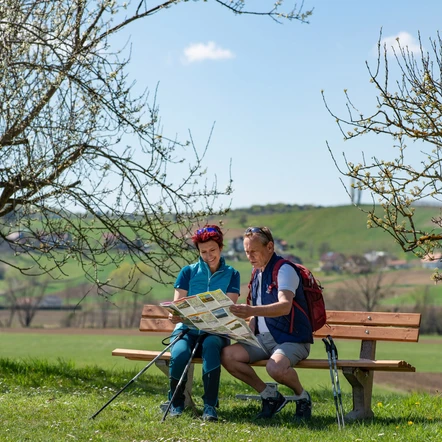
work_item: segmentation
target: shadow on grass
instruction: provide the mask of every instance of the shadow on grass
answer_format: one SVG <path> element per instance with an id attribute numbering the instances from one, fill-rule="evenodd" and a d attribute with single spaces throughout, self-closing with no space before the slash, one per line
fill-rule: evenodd
<path id="1" fill-rule="evenodd" d="M 227 422 L 236 423 L 243 423 L 248 421 L 260 427 L 267 427 L 271 428 L 276 427 L 287 426 L 295 428 L 304 428 L 313 431 L 324 431 L 324 428 L 331 427 L 338 427 L 336 416 L 320 414 L 313 414 L 310 420 L 297 423 L 294 419 L 294 411 L 289 411 L 285 409 L 270 419 L 265 419 L 255 420 L 254 418 L 260 410 L 260 407 L 251 406 L 246 408 L 232 406 L 227 409 L 220 410 L 220 417 Z M 390 418 L 376 417 L 371 419 L 356 421 L 345 421 L 345 428 L 356 428 L 361 426 L 368 427 L 372 426 L 381 427 L 386 427 L 390 426 L 397 427 L 405 425 L 440 425 L 442 422 L 442 418 L 430 418 L 423 416 L 416 416 L 408 418 L 402 416 Z"/>
<path id="2" fill-rule="evenodd" d="M 275 427 L 288 426 L 296 428 L 308 428 L 312 430 L 318 429 L 323 431 L 324 427 L 331 425 L 336 424 L 336 419 L 332 416 L 313 415 L 311 419 L 307 421 L 299 422 L 295 421 L 294 417 L 295 413 L 295 407 L 285 407 L 284 410 L 277 414 L 272 419 L 255 419 L 255 417 L 260 411 L 260 405 L 254 405 L 250 404 L 245 406 L 230 406 L 229 409 L 223 409 L 220 413 L 223 419 L 229 422 L 242 423 L 249 421 L 255 425 L 262 427 Z"/>
<path id="3" fill-rule="evenodd" d="M 261 427 L 287 426 L 300 428 L 304 427 L 314 431 L 319 430 L 323 431 L 325 427 L 338 427 L 333 400 L 327 390 L 311 390 L 313 405 L 313 414 L 310 420 L 299 423 L 294 418 L 296 407 L 294 402 L 288 403 L 281 412 L 275 415 L 272 419 L 262 420 L 254 420 L 255 416 L 261 411 L 261 404 L 259 400 L 236 400 L 234 394 L 230 396 L 227 406 L 223 407 L 221 402 L 220 414 L 225 421 L 240 423 L 247 421 Z M 345 420 L 345 426 L 351 428 L 363 426 L 368 427 L 397 427 L 407 425 L 440 425 L 442 420 L 439 410 L 440 399 L 429 395 L 426 410 L 410 407 L 402 397 L 396 398 L 397 402 L 388 412 L 394 414 L 389 416 L 376 415 L 375 409 L 375 418 L 355 421 Z M 347 395 L 343 397 L 345 414 L 352 410 L 352 395 Z M 426 403 L 427 395 L 420 397 L 421 403 Z M 407 401 L 414 403 L 414 399 Z"/>
<path id="4" fill-rule="evenodd" d="M 3 381 L 0 390 L 7 390 L 9 384 L 15 386 L 39 388 L 37 387 L 54 388 L 61 392 L 68 392 L 74 389 L 80 389 L 86 391 L 95 391 L 103 389 L 120 390 L 140 372 L 129 370 L 105 370 L 96 366 L 76 368 L 72 362 L 60 360 L 56 363 L 50 363 L 45 360 L 34 359 L 16 360 L 5 358 L 0 358 L 0 375 Z M 164 393 L 167 383 L 160 376 L 150 376 L 147 371 L 125 390 L 134 395 L 144 395 L 148 392 L 153 394 Z"/>

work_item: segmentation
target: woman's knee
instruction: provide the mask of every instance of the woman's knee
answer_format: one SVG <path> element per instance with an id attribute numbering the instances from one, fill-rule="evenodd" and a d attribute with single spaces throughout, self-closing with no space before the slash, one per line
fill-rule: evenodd
<path id="1" fill-rule="evenodd" d="M 208 335 L 204 340 L 202 344 L 202 351 L 203 355 L 205 351 L 216 351 L 220 353 L 223 347 L 227 345 L 227 340 L 219 336 L 213 335 Z"/>
<path id="2" fill-rule="evenodd" d="M 184 341 L 176 344 L 172 347 L 171 352 L 171 365 L 176 362 L 176 365 L 186 364 L 190 357 L 191 353 L 191 349 L 189 343 L 188 343 Z"/>

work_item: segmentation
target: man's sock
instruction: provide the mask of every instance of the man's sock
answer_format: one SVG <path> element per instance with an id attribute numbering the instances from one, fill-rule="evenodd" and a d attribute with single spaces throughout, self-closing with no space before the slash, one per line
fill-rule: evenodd
<path id="1" fill-rule="evenodd" d="M 303 399 L 307 399 L 309 398 L 308 394 L 306 390 L 303 390 L 301 394 L 299 395 L 294 395 L 294 400 L 297 401 Z"/>
<path id="2" fill-rule="evenodd" d="M 262 399 L 274 398 L 276 397 L 276 393 L 277 391 L 273 385 L 267 385 L 265 389 L 260 393 L 260 395 Z"/>

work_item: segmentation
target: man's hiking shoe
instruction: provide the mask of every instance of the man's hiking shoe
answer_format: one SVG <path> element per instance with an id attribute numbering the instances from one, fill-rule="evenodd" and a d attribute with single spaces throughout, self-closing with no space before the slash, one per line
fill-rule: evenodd
<path id="1" fill-rule="evenodd" d="M 296 401 L 296 412 L 294 418 L 294 420 L 298 422 L 310 419 L 311 418 L 312 410 L 312 405 L 311 398 L 308 392 L 307 391 L 308 398 L 302 399 Z"/>
<path id="2" fill-rule="evenodd" d="M 265 419 L 271 418 L 277 413 L 282 410 L 282 408 L 286 405 L 287 401 L 285 397 L 281 393 L 277 392 L 277 397 L 273 398 L 262 399 L 262 409 L 260 413 L 254 419 Z"/>
<path id="3" fill-rule="evenodd" d="M 172 417 L 178 417 L 182 415 L 184 410 L 184 407 L 182 406 L 174 406 L 172 404 L 169 410 L 169 416 Z"/>
<path id="4" fill-rule="evenodd" d="M 204 405 L 204 408 L 202 418 L 205 421 L 218 421 L 218 417 L 216 411 L 214 407 L 209 405 Z"/>

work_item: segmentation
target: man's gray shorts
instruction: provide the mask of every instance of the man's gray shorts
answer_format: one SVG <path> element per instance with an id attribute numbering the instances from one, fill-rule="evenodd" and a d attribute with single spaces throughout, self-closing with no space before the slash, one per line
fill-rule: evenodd
<path id="1" fill-rule="evenodd" d="M 292 367 L 296 365 L 300 361 L 307 358 L 310 352 L 310 343 L 296 343 L 288 342 L 281 344 L 277 344 L 270 333 L 264 333 L 256 335 L 256 336 L 259 341 L 266 351 L 256 346 L 245 344 L 241 344 L 249 354 L 249 363 L 252 363 L 261 360 L 269 359 L 272 354 L 282 354 L 289 359 Z"/>

